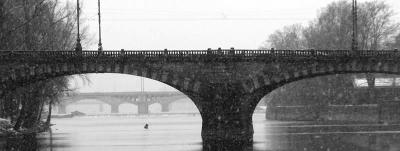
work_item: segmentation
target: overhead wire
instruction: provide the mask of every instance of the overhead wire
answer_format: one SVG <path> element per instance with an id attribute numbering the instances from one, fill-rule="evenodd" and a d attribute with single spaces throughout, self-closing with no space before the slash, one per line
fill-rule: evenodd
<path id="1" fill-rule="evenodd" d="M 120 18 L 121 19 L 115 18 L 103 18 L 104 21 L 286 21 L 284 20 L 290 21 L 297 20 L 299 21 L 310 20 L 313 18 L 128 18 L 124 19 Z M 90 18 L 87 20 L 92 21 L 97 21 L 97 20 L 93 18 Z"/>
<path id="2" fill-rule="evenodd" d="M 273 14 L 272 11 L 265 10 L 261 11 L 253 11 L 249 10 L 243 11 L 215 11 L 211 12 L 189 11 L 185 10 L 181 11 L 159 10 L 153 10 L 146 12 L 148 10 L 134 10 L 136 11 L 129 10 L 107 9 L 102 9 L 105 16 L 116 15 L 121 16 L 125 14 L 127 15 L 131 14 L 146 16 L 150 17 L 126 17 L 122 18 L 108 17 L 104 17 L 101 19 L 108 21 L 271 21 L 294 20 L 300 20 L 300 21 L 313 19 L 314 17 L 304 18 L 298 17 L 262 17 L 265 16 L 276 16 L 276 14 Z M 289 16 L 294 16 L 290 14 L 294 14 L 297 16 L 301 16 L 307 13 L 307 9 L 302 10 L 296 10 L 282 11 L 284 12 L 279 14 Z M 96 15 L 91 16 L 86 18 L 90 21 L 97 21 L 97 18 L 93 17 Z M 86 12 L 90 15 L 90 10 Z M 220 17 L 213 17 L 215 16 L 222 16 Z M 190 17 L 187 17 L 189 13 Z M 155 15 L 157 17 L 151 17 Z M 257 15 L 259 17 L 253 17 Z"/>

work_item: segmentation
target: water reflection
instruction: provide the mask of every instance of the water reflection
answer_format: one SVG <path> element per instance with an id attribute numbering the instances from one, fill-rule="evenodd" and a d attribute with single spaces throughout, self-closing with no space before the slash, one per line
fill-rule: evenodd
<path id="1" fill-rule="evenodd" d="M 323 151 L 346 151 L 344 150 L 351 151 L 387 151 L 398 150 L 400 149 L 398 145 L 399 140 L 397 137 L 400 135 L 394 134 L 372 134 L 374 135 L 368 134 L 344 134 L 340 135 L 298 135 L 286 137 L 286 142 L 285 139 L 279 139 L 282 141 L 280 145 L 286 147 L 281 150 L 300 150 Z"/>
<path id="2" fill-rule="evenodd" d="M 373 134 L 335 134 L 323 135 L 319 134 L 315 135 L 311 134 L 295 134 L 277 135 L 269 136 L 267 142 L 256 142 L 255 146 L 260 143 L 265 143 L 270 145 L 266 148 L 259 148 L 248 145 L 235 142 L 233 143 L 228 141 L 218 142 L 209 142 L 203 144 L 203 151 L 230 151 L 234 150 L 243 151 L 273 150 L 292 151 L 366 151 L 393 151 L 400 150 L 400 134 Z M 38 150 L 43 151 L 54 151 L 68 149 L 70 145 L 53 144 L 52 135 L 48 135 L 45 139 L 40 137 L 35 134 L 30 134 L 15 138 L 10 138 L 5 140 L 5 143 L 1 144 L 1 150 L 8 151 L 34 151 Z M 159 150 L 163 150 L 162 145 Z"/>
<path id="3" fill-rule="evenodd" d="M 6 139 L 5 145 L 2 147 L 4 151 L 5 150 L 13 150 L 18 151 L 35 150 L 39 148 L 40 148 L 39 145 L 38 138 L 37 140 L 36 134 L 27 134 L 29 135 L 25 135 L 15 138 L 10 138 Z"/>
<path id="4" fill-rule="evenodd" d="M 198 121 L 187 122 L 194 117 L 185 117 L 178 120 L 185 121 L 180 123 L 176 126 L 169 122 L 174 118 L 157 119 L 158 123 L 152 122 L 152 127 L 148 130 L 143 130 L 142 123 L 135 125 L 135 123 L 140 123 L 133 119 L 129 122 L 123 118 L 116 119 L 112 117 L 107 120 L 101 119 L 72 119 L 76 121 L 69 125 L 60 120 L 58 125 L 51 131 L 46 133 L 25 135 L 17 138 L 0 139 L 0 150 L 11 151 L 81 151 L 94 150 L 98 151 L 109 150 L 137 150 L 144 151 L 149 150 L 154 151 L 158 150 L 163 151 L 173 150 L 196 151 L 258 151 L 269 150 L 292 151 L 391 151 L 400 150 L 400 131 L 397 131 L 399 126 L 378 126 L 374 125 L 352 126 L 319 126 L 302 124 L 290 125 L 285 123 L 271 124 L 271 121 L 261 120 L 256 120 L 254 144 L 243 144 L 239 142 L 225 141 L 201 141 L 199 129 L 201 125 L 196 124 Z M 110 123 L 120 123 L 118 125 Z"/>
<path id="5" fill-rule="evenodd" d="M 0 139 L 0 149 L 6 151 L 53 151 L 55 147 L 56 149 L 57 150 L 63 150 L 60 148 L 67 148 L 70 146 L 65 144 L 65 142 L 62 142 L 57 144 L 53 144 L 53 139 L 54 139 L 52 131 L 51 130 L 48 132 L 43 133 L 39 134 L 37 134 L 31 133 L 33 134 L 28 134 L 12 137 Z"/>
<path id="6" fill-rule="evenodd" d="M 286 126 L 285 130 L 291 129 L 289 133 L 282 133 L 282 128 L 273 128 L 268 130 L 275 130 L 281 132 L 266 135 L 266 140 L 270 141 L 270 145 L 265 148 L 258 148 L 254 150 L 262 150 L 269 149 L 273 150 L 296 151 L 356 151 L 396 151 L 400 150 L 400 136 L 399 131 L 353 131 L 354 129 L 350 127 L 343 127 L 337 128 L 333 127 L 331 131 L 324 131 L 317 127 L 313 127 L 311 131 L 295 131 L 296 127 L 287 128 Z M 258 145 L 256 141 L 255 146 Z M 265 143 L 263 142 L 257 142 L 260 143 Z"/>
<path id="7" fill-rule="evenodd" d="M 248 142 L 232 141 L 207 141 L 203 140 L 203 151 L 237 151 L 253 151 L 253 144 L 248 144 Z"/>

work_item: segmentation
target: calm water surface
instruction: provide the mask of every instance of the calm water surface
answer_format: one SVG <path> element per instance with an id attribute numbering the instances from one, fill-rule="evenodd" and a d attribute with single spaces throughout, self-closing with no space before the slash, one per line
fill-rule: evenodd
<path id="1" fill-rule="evenodd" d="M 143 151 L 202 151 L 201 130 L 201 117 L 198 115 L 175 115 L 173 116 L 164 116 L 96 117 L 80 117 L 69 119 L 54 119 L 53 121 L 56 125 L 52 127 L 52 132 L 15 139 L 7 139 L 0 141 L 1 150 L 29 150 L 52 151 L 130 151 L 134 150 Z M 254 127 L 254 145 L 246 150 L 263 151 L 261 150 L 300 151 L 394 151 L 400 150 L 400 133 L 398 125 L 391 126 L 354 124 L 344 126 L 340 124 L 323 124 L 315 125 L 314 123 L 300 122 L 287 122 L 269 121 L 265 120 L 264 114 L 257 114 L 253 117 Z M 143 127 L 145 123 L 149 123 L 149 129 L 145 130 Z"/>

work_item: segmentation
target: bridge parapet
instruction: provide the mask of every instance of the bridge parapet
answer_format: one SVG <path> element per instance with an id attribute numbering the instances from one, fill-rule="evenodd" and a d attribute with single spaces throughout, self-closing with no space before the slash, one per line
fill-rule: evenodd
<path id="1" fill-rule="evenodd" d="M 222 50 L 170 50 L 166 51 L 162 50 L 148 50 L 138 51 L 134 50 L 116 51 L 103 51 L 100 53 L 97 51 L 82 51 L 81 53 L 77 53 L 74 51 L 0 51 L 0 58 L 2 62 L 11 61 L 15 62 L 18 58 L 18 62 L 29 61 L 58 61 L 56 60 L 64 61 L 68 59 L 78 58 L 83 59 L 110 59 L 110 58 L 138 59 L 135 61 L 146 60 L 155 60 L 160 59 L 162 60 L 166 58 L 174 60 L 183 59 L 203 59 L 207 60 L 211 57 L 215 59 L 219 58 L 224 59 L 230 58 L 235 59 L 262 59 L 274 57 L 275 58 L 287 57 L 295 59 L 296 58 L 309 58 L 311 57 L 321 59 L 330 59 L 340 57 L 398 57 L 400 58 L 400 53 L 396 50 L 366 50 L 354 52 L 350 50 L 273 50 L 275 49 L 265 50 L 262 49 L 258 50 L 241 49 L 235 50 L 231 49 L 225 50 L 227 49 Z"/>

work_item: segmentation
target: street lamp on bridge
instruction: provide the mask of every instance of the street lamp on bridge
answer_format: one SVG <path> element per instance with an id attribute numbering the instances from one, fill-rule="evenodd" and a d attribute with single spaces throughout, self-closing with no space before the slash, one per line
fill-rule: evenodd
<path id="1" fill-rule="evenodd" d="M 77 0 L 77 41 L 75 51 L 79 53 L 81 53 L 82 52 L 82 48 L 80 36 L 80 13 L 79 0 Z"/>
<path id="2" fill-rule="evenodd" d="M 352 45 L 351 49 L 353 53 L 354 52 L 358 50 L 358 41 L 357 39 L 358 35 L 357 30 L 358 32 L 357 21 L 357 0 L 353 0 L 352 5 L 352 14 L 353 18 L 352 20 L 353 24 L 352 35 Z"/>
<path id="3" fill-rule="evenodd" d="M 99 37 L 98 50 L 100 53 L 103 49 L 101 39 L 101 11 L 100 4 L 100 0 L 98 0 L 98 16 L 99 30 Z"/>

